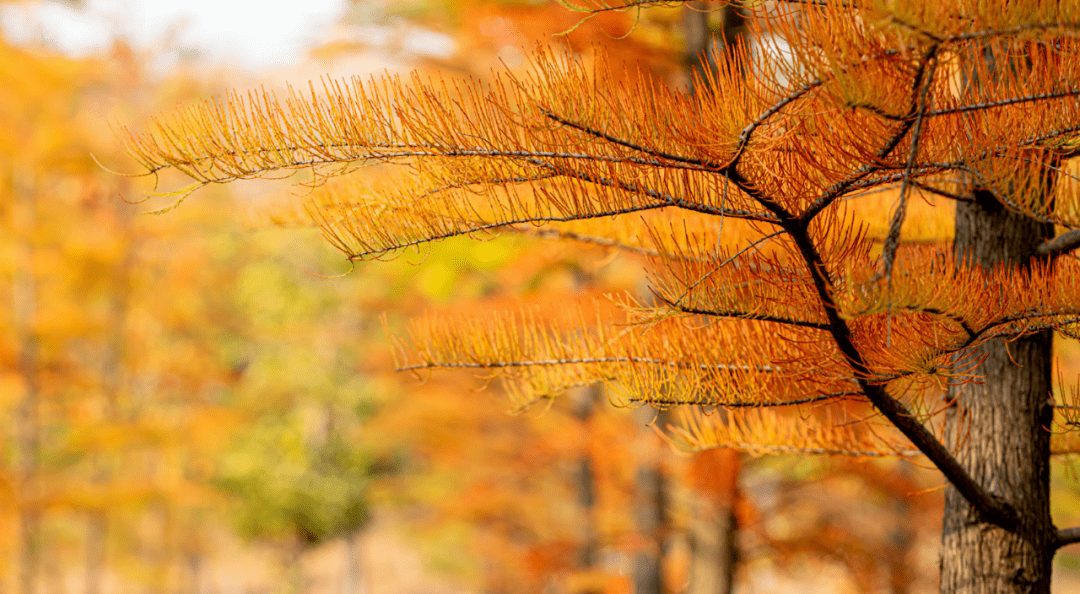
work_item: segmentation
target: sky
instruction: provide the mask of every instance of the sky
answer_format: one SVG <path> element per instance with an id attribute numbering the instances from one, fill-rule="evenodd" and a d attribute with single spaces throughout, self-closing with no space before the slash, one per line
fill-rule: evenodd
<path id="1" fill-rule="evenodd" d="M 178 60 L 182 53 L 214 65 L 228 65 L 258 70 L 288 67 L 300 62 L 313 43 L 326 35 L 347 9 L 345 0 L 85 0 L 83 8 L 77 10 L 56 2 L 36 3 L 32 5 L 7 5 L 0 8 L 0 26 L 9 40 L 27 42 L 43 41 L 66 53 L 79 56 L 91 54 L 108 46 L 114 36 L 125 38 L 137 48 L 166 49 L 165 60 Z"/>

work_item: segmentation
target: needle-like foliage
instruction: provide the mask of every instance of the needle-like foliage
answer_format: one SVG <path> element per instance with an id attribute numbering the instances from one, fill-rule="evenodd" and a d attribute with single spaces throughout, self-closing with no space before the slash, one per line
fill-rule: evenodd
<path id="1" fill-rule="evenodd" d="M 744 46 L 715 57 L 718 67 L 690 96 L 628 68 L 538 49 L 531 75 L 498 75 L 492 83 L 387 77 L 312 85 L 307 92 L 237 94 L 191 107 L 126 136 L 131 152 L 151 175 L 172 168 L 193 178 L 180 197 L 206 184 L 306 170 L 314 174 L 310 211 L 327 238 L 351 260 L 383 258 L 447 237 L 512 232 L 605 246 L 641 256 L 651 278 L 651 295 L 471 319 L 432 317 L 416 321 L 403 351 L 402 369 L 470 368 L 507 380 L 520 405 L 556 395 L 568 387 L 603 380 L 628 401 L 664 407 L 693 404 L 727 408 L 726 423 L 716 415 L 689 415 L 674 439 L 685 447 L 840 454 L 926 456 L 991 523 L 1015 527 L 1016 513 L 969 477 L 949 452 L 961 445 L 940 431 L 946 388 L 980 380 L 974 348 L 993 339 L 1011 340 L 1050 328 L 1073 338 L 1080 328 L 1080 264 L 1068 253 L 1080 243 L 1080 185 L 1070 162 L 1080 148 L 1080 4 L 1068 2 L 998 0 L 896 2 L 778 2 L 755 9 L 752 53 Z M 956 201 L 971 201 L 973 190 L 991 194 L 1001 207 L 1052 224 L 1059 230 L 1022 263 L 987 268 L 952 249 L 950 218 Z M 372 164 L 403 164 L 404 176 L 371 181 L 355 171 Z M 654 3 L 575 3 L 587 13 Z M 1054 451 L 1076 450 L 1065 440 Z"/>

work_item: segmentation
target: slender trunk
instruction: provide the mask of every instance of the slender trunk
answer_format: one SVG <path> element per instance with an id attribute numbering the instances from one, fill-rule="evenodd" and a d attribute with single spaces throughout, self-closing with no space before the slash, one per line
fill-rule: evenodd
<path id="1" fill-rule="evenodd" d="M 290 594 L 304 594 L 306 591 L 306 583 L 303 564 L 303 558 L 304 548 L 301 536 L 295 536 L 290 542 L 286 543 L 285 560 L 285 569 L 287 576 L 287 586 Z"/>
<path id="2" fill-rule="evenodd" d="M 945 434 L 959 461 L 979 482 L 1014 505 L 1025 517 L 1018 532 L 1014 534 L 983 521 L 962 496 L 951 487 L 946 490 L 941 553 L 941 592 L 950 594 L 1026 592 L 1049 593 L 1052 554 L 1049 500 L 1049 431 L 1053 413 L 1051 398 L 1051 332 L 1043 332 L 1011 342 L 994 341 L 979 348 L 977 356 L 985 357 L 977 371 L 986 378 L 982 384 L 972 384 L 950 391 Z M 978 190 L 974 201 L 957 204 L 955 251 L 988 268 L 1000 263 L 1024 264 L 1037 245 L 1054 234 L 1052 227 L 1006 209 L 986 191 Z"/>
<path id="3" fill-rule="evenodd" d="M 714 59 L 717 44 L 722 43 L 725 51 L 733 45 L 745 34 L 747 10 L 736 4 L 722 4 L 700 2 L 688 2 L 684 8 L 684 54 L 687 67 L 690 72 L 689 89 L 692 94 L 695 89 L 695 75 L 704 78 L 707 72 L 715 72 L 717 66 Z M 712 25 L 711 20 L 718 20 L 717 26 Z M 718 19 L 710 19 L 713 14 L 718 15 Z"/>
<path id="4" fill-rule="evenodd" d="M 913 510 L 909 498 L 903 495 L 897 496 L 894 490 L 890 489 L 894 498 L 895 515 L 896 520 L 889 537 L 891 548 L 883 560 L 887 571 L 890 594 L 909 594 L 915 574 L 911 565 L 911 555 L 914 548 L 916 536 L 915 526 L 911 520 Z M 912 465 L 910 461 L 903 460 L 898 471 L 905 485 L 911 485 L 907 490 L 908 494 L 917 490 L 911 482 Z"/>
<path id="5" fill-rule="evenodd" d="M 738 451 L 727 449 L 718 449 L 697 453 L 692 462 L 692 484 L 690 530 L 689 539 L 691 553 L 687 594 L 728 594 L 732 591 L 737 560 L 736 538 L 737 532 L 734 509 L 738 491 L 737 485 L 741 467 L 741 460 Z"/>
<path id="6" fill-rule="evenodd" d="M 108 424 L 117 423 L 121 417 L 122 368 L 124 351 L 124 337 L 131 290 L 130 273 L 136 248 L 132 230 L 130 210 L 118 201 L 112 201 L 108 207 L 112 209 L 112 220 L 116 226 L 115 233 L 120 236 L 125 252 L 120 264 L 114 269 L 111 277 L 109 318 L 108 327 L 110 331 L 100 369 L 103 401 L 102 418 Z M 104 508 L 87 510 L 85 594 L 100 594 L 108 560 L 108 541 L 109 519 L 108 510 Z M 106 485 L 111 478 L 106 454 L 101 452 L 91 452 L 91 464 L 94 468 L 91 480 L 100 487 Z M 124 194 L 127 189 L 124 183 Z"/>
<path id="7" fill-rule="evenodd" d="M 642 544 L 634 554 L 633 563 L 633 594 L 663 594 L 665 590 L 663 585 L 662 572 L 663 527 L 664 523 L 664 476 L 659 464 L 638 467 L 635 478 L 637 489 L 634 502 L 635 516 L 638 532 L 642 539 Z"/>
<path id="8" fill-rule="evenodd" d="M 37 225 L 37 200 L 31 167 L 13 166 L 10 172 L 10 189 L 13 194 L 13 230 L 19 241 L 14 273 L 12 303 L 14 328 L 18 339 L 18 371 L 23 381 L 23 396 L 17 410 L 16 428 L 17 434 L 15 469 L 18 474 L 20 507 L 19 520 L 20 538 L 18 548 L 19 583 L 21 594 L 36 594 L 40 570 L 40 514 L 37 507 L 40 494 L 39 475 L 40 453 L 40 360 L 39 338 L 34 328 L 37 311 L 37 281 L 34 266 L 34 237 Z"/>
<path id="9" fill-rule="evenodd" d="M 202 588 L 203 565 L 204 561 L 202 554 L 197 551 L 192 551 L 186 555 L 189 583 L 189 592 L 201 594 L 206 591 Z"/>
<path id="10" fill-rule="evenodd" d="M 347 533 L 344 540 L 345 570 L 343 589 L 343 594 L 366 594 L 367 590 L 364 583 L 364 576 L 361 569 L 360 554 L 361 531 L 357 529 Z"/>
<path id="11" fill-rule="evenodd" d="M 85 588 L 86 594 L 102 594 L 102 577 L 104 573 L 106 558 L 106 549 L 108 521 L 104 510 L 91 510 L 87 515 L 86 555 Z"/>
<path id="12" fill-rule="evenodd" d="M 663 467 L 663 460 L 668 451 L 668 445 L 659 440 L 650 428 L 644 428 L 636 441 L 633 457 L 638 463 L 635 473 L 635 494 L 632 502 L 638 542 L 633 558 L 632 581 L 634 594 L 663 594 L 665 590 L 662 572 L 662 563 L 668 528 L 667 499 L 666 495 L 667 479 Z M 644 423 L 663 427 L 668 424 L 667 411 L 657 411 L 648 407 L 643 407 L 635 412 Z"/>
<path id="13" fill-rule="evenodd" d="M 603 385 L 594 385 L 581 390 L 575 395 L 576 400 L 573 404 L 575 416 L 581 424 L 585 439 L 581 452 L 575 464 L 573 483 L 581 519 L 581 543 L 578 554 L 577 566 L 581 569 L 588 569 L 596 566 L 599 554 L 598 537 L 594 517 L 594 511 L 596 496 L 596 489 L 592 455 L 589 445 L 595 402 L 602 397 Z"/>

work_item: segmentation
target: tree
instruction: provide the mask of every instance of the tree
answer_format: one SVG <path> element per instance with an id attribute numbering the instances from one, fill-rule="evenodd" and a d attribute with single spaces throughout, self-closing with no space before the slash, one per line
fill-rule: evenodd
<path id="1" fill-rule="evenodd" d="M 789 3 L 755 9 L 749 23 L 760 50 L 716 54 L 717 71 L 697 78 L 693 97 L 664 87 L 642 74 L 616 75 L 609 60 L 593 64 L 553 51 L 537 51 L 531 76 L 501 76 L 491 84 L 392 79 L 324 83 L 321 93 L 292 93 L 283 103 L 265 93 L 206 102 L 126 137 L 131 152 L 150 175 L 176 169 L 195 179 L 179 196 L 209 184 L 298 170 L 315 172 L 312 213 L 328 240 L 353 262 L 389 256 L 447 237 L 518 231 L 647 254 L 653 300 L 630 297 L 471 319 L 422 318 L 415 323 L 399 369 L 472 368 L 506 379 L 520 403 L 551 397 L 570 387 L 603 380 L 628 401 L 663 407 L 699 403 L 726 408 L 728 420 L 688 413 L 671 433 L 684 447 L 925 458 L 949 483 L 943 533 L 941 589 L 946 592 L 1047 592 L 1054 551 L 1080 539 L 1080 529 L 1056 529 L 1049 512 L 1049 455 L 1077 451 L 1074 404 L 1055 401 L 1051 393 L 1051 332 L 1074 339 L 1080 303 L 1071 291 L 1080 268 L 1069 252 L 1080 244 L 1079 186 L 1070 170 L 1080 134 L 1080 7 L 1073 2 Z M 371 164 L 408 164 L 407 176 L 365 178 L 355 170 Z M 615 6 L 587 3 L 577 8 L 591 14 L 657 3 L 640 0 Z"/>

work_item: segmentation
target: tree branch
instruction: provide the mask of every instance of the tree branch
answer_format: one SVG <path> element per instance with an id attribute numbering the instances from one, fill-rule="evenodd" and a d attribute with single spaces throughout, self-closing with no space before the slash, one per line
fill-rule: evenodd
<path id="1" fill-rule="evenodd" d="M 1054 259 L 1080 246 L 1080 229 L 1073 229 L 1039 245 L 1035 251 L 1035 256 L 1046 257 Z"/>
<path id="2" fill-rule="evenodd" d="M 727 311 L 713 310 L 685 306 L 668 300 L 662 297 L 658 297 L 670 307 L 683 313 L 723 318 L 752 320 L 776 323 L 791 326 L 811 328 L 821 330 L 829 330 L 829 326 L 822 323 L 772 315 L 731 310 Z"/>
<path id="3" fill-rule="evenodd" d="M 395 368 L 395 372 L 415 371 L 426 369 L 484 369 L 546 367 L 582 364 L 628 363 L 653 365 L 684 369 L 692 369 L 770 373 L 778 371 L 776 367 L 769 365 L 715 364 L 701 364 L 655 358 L 624 356 L 613 356 L 609 357 L 588 357 L 511 361 L 469 362 L 440 362 L 436 361 L 404 366 Z"/>
<path id="4" fill-rule="evenodd" d="M 929 68 L 925 70 L 925 76 L 918 77 L 923 81 L 916 109 L 916 117 L 912 133 L 911 145 L 901 184 L 900 194 L 895 212 L 890 223 L 890 227 L 883 246 L 884 274 L 891 288 L 892 271 L 900 241 L 901 228 L 906 217 L 907 200 L 911 174 L 914 168 L 919 146 L 925 113 L 937 63 L 935 59 L 937 46 L 932 46 L 926 54 L 925 60 L 930 62 Z"/>
<path id="5" fill-rule="evenodd" d="M 540 108 L 541 113 L 546 117 L 558 123 L 574 129 L 586 134 L 606 141 L 619 146 L 657 158 L 687 165 L 691 165 L 704 170 L 713 171 L 723 169 L 724 164 L 707 161 L 651 149 L 619 138 L 565 118 L 545 108 Z"/>
<path id="6" fill-rule="evenodd" d="M 1080 542 L 1080 527 L 1070 527 L 1072 528 L 1058 529 L 1056 532 L 1052 546 L 1055 550 L 1064 546 Z"/>
<path id="7" fill-rule="evenodd" d="M 838 393 L 823 394 L 786 400 L 770 401 L 740 401 L 720 402 L 709 406 L 726 409 L 757 408 L 773 408 L 794 406 L 849 399 L 864 400 L 865 396 L 860 392 L 836 392 Z M 645 403 L 655 407 L 663 407 L 678 406 L 697 403 L 681 401 L 660 396 L 650 396 L 647 401 L 632 399 L 632 401 Z"/>
<path id="8" fill-rule="evenodd" d="M 842 194 L 867 176 L 883 168 L 882 163 L 908 134 L 921 118 L 915 118 L 921 109 L 921 91 L 928 68 L 938 50 L 937 45 L 933 45 L 925 52 L 915 74 L 912 86 L 912 103 L 908 111 L 908 117 L 901 124 L 893 135 L 877 152 L 873 163 L 861 165 L 846 179 L 835 184 L 822 196 L 814 200 L 810 207 L 806 209 L 800 217 L 803 224 L 807 224 Z M 901 181 L 911 175 L 905 167 L 905 171 L 900 177 Z"/>
<path id="9" fill-rule="evenodd" d="M 905 405 L 888 394 L 883 386 L 866 381 L 872 374 L 852 338 L 851 331 L 845 320 L 841 318 L 832 295 L 833 291 L 823 263 L 806 230 L 795 219 L 785 223 L 808 267 L 829 321 L 830 329 L 839 349 L 850 363 L 860 387 L 872 404 L 924 454 L 980 515 L 984 520 L 1011 532 L 1015 532 L 1021 523 L 1019 513 L 1013 506 L 978 483 L 934 435 L 915 416 Z"/>

